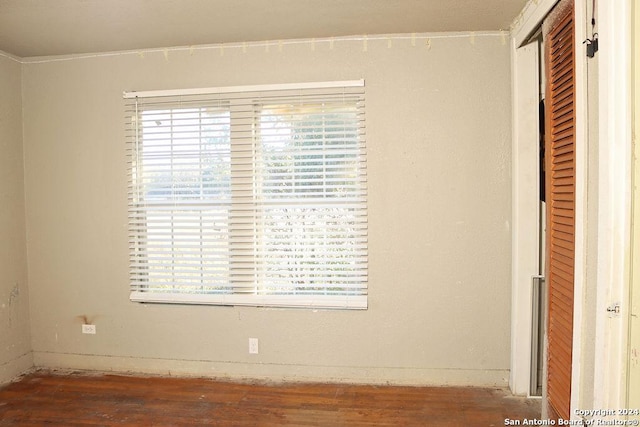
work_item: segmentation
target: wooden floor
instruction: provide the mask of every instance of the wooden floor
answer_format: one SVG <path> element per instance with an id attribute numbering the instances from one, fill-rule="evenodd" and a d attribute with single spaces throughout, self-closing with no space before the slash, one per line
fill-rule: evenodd
<path id="1" fill-rule="evenodd" d="M 276 385 L 222 382 L 208 379 L 195 379 L 86 374 L 36 372 L 0 389 L 0 426 L 39 426 L 48 425 L 71 426 L 203 426 L 214 425 L 247 426 L 480 426 L 505 426 L 505 419 L 540 419 L 540 401 L 512 397 L 505 389 L 365 386 L 326 384 L 294 384 Z"/>

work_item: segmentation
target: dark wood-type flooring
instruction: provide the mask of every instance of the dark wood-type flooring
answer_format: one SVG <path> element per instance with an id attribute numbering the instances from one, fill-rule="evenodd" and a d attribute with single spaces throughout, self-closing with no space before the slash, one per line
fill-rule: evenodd
<path id="1" fill-rule="evenodd" d="M 0 388 L 0 426 L 188 426 L 228 425 L 237 426 L 504 426 L 506 419 L 540 419 L 540 401 L 514 397 L 506 390 L 457 387 L 404 387 L 331 384 L 291 384 L 238 383 L 192 378 L 140 377 L 104 374 L 38 372 L 24 376 L 20 380 Z"/>

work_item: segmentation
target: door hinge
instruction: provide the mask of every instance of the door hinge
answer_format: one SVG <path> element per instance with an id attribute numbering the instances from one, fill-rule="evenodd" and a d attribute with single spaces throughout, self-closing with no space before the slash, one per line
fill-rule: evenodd
<path id="1" fill-rule="evenodd" d="M 598 51 L 598 33 L 594 33 L 592 37 L 594 38 L 590 39 L 588 38 L 582 42 L 584 43 L 582 44 L 586 44 L 587 50 L 587 57 L 592 58 L 593 58 Z"/>
<path id="2" fill-rule="evenodd" d="M 607 311 L 610 315 L 612 317 L 620 315 L 621 308 L 619 303 L 617 303 L 610 306 L 606 309 Z"/>

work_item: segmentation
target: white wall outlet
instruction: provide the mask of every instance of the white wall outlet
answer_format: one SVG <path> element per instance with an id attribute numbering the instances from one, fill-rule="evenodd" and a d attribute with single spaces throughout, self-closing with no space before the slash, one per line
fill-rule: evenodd
<path id="1" fill-rule="evenodd" d="M 83 324 L 82 327 L 82 333 L 85 334 L 96 334 L 96 325 L 90 324 Z"/>
<path id="2" fill-rule="evenodd" d="M 258 354 L 259 352 L 259 342 L 257 338 L 249 338 L 249 353 L 252 354 Z"/>

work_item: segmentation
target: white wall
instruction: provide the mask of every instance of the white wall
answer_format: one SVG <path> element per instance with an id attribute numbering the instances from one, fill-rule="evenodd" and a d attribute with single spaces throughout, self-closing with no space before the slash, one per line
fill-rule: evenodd
<path id="1" fill-rule="evenodd" d="M 510 211 L 511 199 L 510 80 L 509 49 L 501 36 L 433 39 L 429 50 L 423 42 L 412 47 L 410 40 L 395 40 L 390 49 L 385 41 L 336 41 L 332 49 L 325 43 L 290 45 L 242 49 L 178 51 L 138 53 L 24 63 L 23 86 L 27 221 L 33 345 L 36 366 L 44 366 L 279 379 L 428 384 L 506 385 L 509 376 L 510 316 Z M 367 311 L 327 311 L 191 306 L 140 305 L 128 301 L 127 188 L 122 91 L 356 79 L 367 80 L 367 136 L 369 169 L 370 256 L 369 307 Z M 98 326 L 96 336 L 80 334 L 81 316 L 86 316 Z M 248 355 L 248 337 L 260 338 L 260 355 Z"/>
<path id="2" fill-rule="evenodd" d="M 25 239 L 25 225 L 22 132 L 21 67 L 20 63 L 0 53 L 0 384 L 9 381 L 32 366 L 29 317 L 26 246 Z"/>

